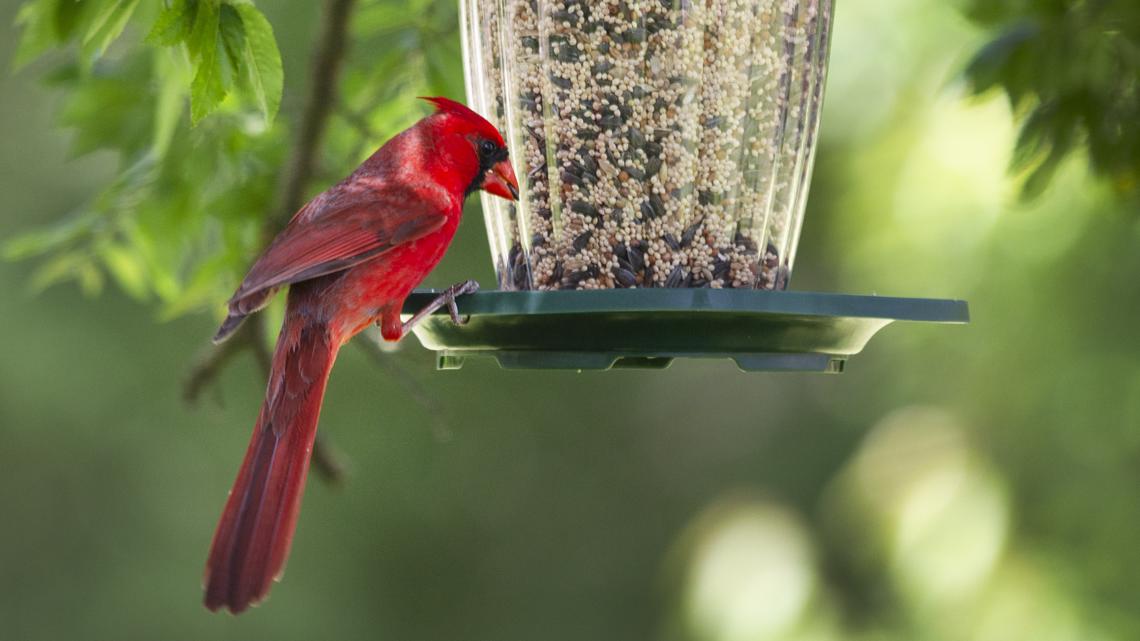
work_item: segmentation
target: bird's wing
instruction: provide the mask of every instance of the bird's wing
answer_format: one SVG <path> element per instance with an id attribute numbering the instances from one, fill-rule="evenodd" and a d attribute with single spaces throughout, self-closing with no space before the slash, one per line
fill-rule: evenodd
<path id="1" fill-rule="evenodd" d="M 447 218 L 445 206 L 422 193 L 409 189 L 387 189 L 319 197 L 300 211 L 282 233 L 278 235 L 250 270 L 231 300 L 231 307 L 244 299 L 258 298 L 257 294 L 279 287 L 346 269 L 385 252 L 401 244 L 417 239 L 441 228 Z"/>

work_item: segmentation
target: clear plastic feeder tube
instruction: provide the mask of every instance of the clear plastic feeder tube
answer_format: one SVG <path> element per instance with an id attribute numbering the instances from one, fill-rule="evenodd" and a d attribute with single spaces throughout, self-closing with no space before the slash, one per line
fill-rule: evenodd
<path id="1" fill-rule="evenodd" d="M 521 199 L 515 204 L 484 196 L 484 209 L 493 258 L 501 289 L 584 289 L 641 287 L 786 288 L 810 182 L 826 69 L 833 0 L 462 0 L 461 9 L 468 101 L 505 133 L 520 180 Z"/>

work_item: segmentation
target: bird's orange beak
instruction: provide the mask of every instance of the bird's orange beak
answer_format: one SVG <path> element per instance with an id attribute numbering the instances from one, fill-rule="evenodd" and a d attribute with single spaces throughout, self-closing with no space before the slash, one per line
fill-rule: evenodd
<path id="1" fill-rule="evenodd" d="M 519 195 L 518 182 L 513 168 L 509 160 L 502 160 L 491 167 L 485 174 L 481 189 L 489 193 L 511 201 L 517 200 Z"/>

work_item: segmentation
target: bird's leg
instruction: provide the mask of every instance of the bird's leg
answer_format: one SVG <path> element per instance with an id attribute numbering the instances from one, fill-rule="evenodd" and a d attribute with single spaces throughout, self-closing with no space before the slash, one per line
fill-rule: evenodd
<path id="1" fill-rule="evenodd" d="M 409 331 L 419 322 L 443 306 L 447 304 L 451 320 L 458 325 L 466 324 L 466 320 L 460 317 L 456 303 L 456 297 L 475 292 L 479 289 L 479 285 L 473 278 L 449 287 L 442 292 L 431 302 L 419 311 L 401 326 L 401 336 Z"/>

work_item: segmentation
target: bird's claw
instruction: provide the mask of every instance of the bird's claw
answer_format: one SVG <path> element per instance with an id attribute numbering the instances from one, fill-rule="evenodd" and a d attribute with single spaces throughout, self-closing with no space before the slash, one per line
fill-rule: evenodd
<path id="1" fill-rule="evenodd" d="M 466 325 L 469 322 L 470 316 L 460 316 L 458 310 L 456 299 L 459 296 L 476 292 L 479 288 L 479 283 L 471 278 L 466 281 L 454 285 L 446 290 L 445 295 L 450 317 L 453 323 L 458 326 Z"/>
<path id="2" fill-rule="evenodd" d="M 458 296 L 478 291 L 480 285 L 474 280 L 470 279 L 449 287 L 442 292 L 430 303 L 420 310 L 410 319 L 402 324 L 399 331 L 402 335 L 407 333 L 419 322 L 443 306 L 447 306 L 450 318 L 457 325 L 465 325 L 470 317 L 460 317 L 456 301 Z"/>

